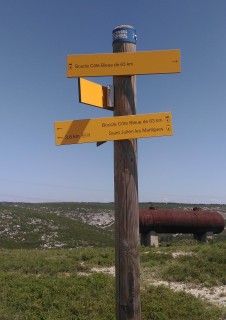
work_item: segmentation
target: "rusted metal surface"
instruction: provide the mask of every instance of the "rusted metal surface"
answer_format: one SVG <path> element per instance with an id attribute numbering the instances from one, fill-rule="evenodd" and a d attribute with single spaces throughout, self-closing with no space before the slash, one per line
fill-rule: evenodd
<path id="1" fill-rule="evenodd" d="M 221 232 L 224 230 L 225 224 L 224 218 L 218 212 L 194 210 L 193 211 L 177 210 L 161 210 L 153 208 L 151 209 L 140 209 L 139 211 L 140 233 L 149 233 L 150 231 L 154 231 L 158 233 L 177 233 L 198 234 L 202 234 L 208 232 L 212 232 L 216 234 Z"/>

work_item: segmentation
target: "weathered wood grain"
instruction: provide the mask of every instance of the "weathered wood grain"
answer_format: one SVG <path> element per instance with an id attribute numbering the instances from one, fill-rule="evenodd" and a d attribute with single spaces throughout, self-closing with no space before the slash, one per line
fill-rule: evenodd
<path id="1" fill-rule="evenodd" d="M 115 195 L 115 245 L 116 251 L 115 255 L 116 279 L 116 320 L 140 320 L 140 269 L 139 246 L 139 219 L 138 196 L 137 150 L 137 142 L 135 138 L 128 140 L 114 141 L 114 173 Z M 129 115 L 136 115 L 136 76 L 114 76 L 113 81 L 115 92 L 115 97 L 114 116 Z M 136 51 L 136 45 L 131 43 L 115 43 L 113 46 L 113 52 L 127 52 Z"/>

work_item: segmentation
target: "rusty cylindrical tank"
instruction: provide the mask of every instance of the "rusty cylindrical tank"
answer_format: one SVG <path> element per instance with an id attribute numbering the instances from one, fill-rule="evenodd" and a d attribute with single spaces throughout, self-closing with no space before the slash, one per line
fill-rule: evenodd
<path id="1" fill-rule="evenodd" d="M 149 232 L 154 231 L 158 233 L 175 233 L 198 234 L 203 234 L 207 232 L 212 232 L 215 234 L 222 232 L 224 229 L 225 223 L 224 219 L 221 214 L 217 212 L 207 211 L 206 210 L 200 211 L 193 210 L 189 211 L 183 210 L 171 210 L 167 209 L 163 210 L 155 209 L 140 209 L 139 212 L 140 229 L 140 233 L 144 234 Z"/>

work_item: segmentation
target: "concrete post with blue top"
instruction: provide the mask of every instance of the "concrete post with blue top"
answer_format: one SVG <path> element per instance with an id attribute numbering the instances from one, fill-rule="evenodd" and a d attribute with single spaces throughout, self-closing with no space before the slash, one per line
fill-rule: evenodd
<path id="1" fill-rule="evenodd" d="M 141 320 L 140 301 L 140 262 L 139 251 L 140 247 L 139 230 L 138 184 L 137 161 L 137 139 L 131 139 L 127 140 L 122 140 L 114 141 L 114 168 L 115 202 L 115 257 L 116 279 L 116 320 Z M 132 115 L 136 115 L 136 76 L 113 76 L 113 83 L 115 92 L 114 103 L 114 116 Z M 132 52 L 136 51 L 136 44 L 137 38 L 136 31 L 132 26 L 126 25 L 122 25 L 115 28 L 112 33 L 113 41 L 113 53 L 126 52 Z M 125 67 L 126 61 L 122 60 L 120 65 Z"/>

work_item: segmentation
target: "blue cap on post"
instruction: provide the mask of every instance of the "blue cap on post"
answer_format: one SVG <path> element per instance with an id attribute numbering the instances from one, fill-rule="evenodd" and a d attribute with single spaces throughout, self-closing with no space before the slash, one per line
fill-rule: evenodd
<path id="1" fill-rule="evenodd" d="M 117 42 L 128 42 L 136 44 L 137 38 L 136 31 L 132 26 L 126 25 L 122 25 L 115 28 L 112 33 L 113 43 L 113 44 Z"/>

